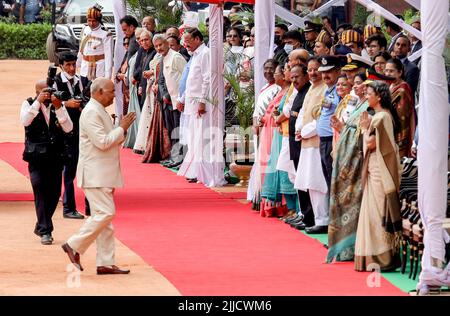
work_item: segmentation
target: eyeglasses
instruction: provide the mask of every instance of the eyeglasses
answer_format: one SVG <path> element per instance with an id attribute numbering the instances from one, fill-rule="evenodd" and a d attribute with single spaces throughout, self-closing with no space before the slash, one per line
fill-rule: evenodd
<path id="1" fill-rule="evenodd" d="M 228 35 L 225 37 L 230 38 L 239 38 L 239 36 L 237 35 Z"/>

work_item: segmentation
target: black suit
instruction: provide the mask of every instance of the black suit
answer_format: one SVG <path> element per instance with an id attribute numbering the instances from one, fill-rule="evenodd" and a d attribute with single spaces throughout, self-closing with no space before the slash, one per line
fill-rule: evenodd
<path id="1" fill-rule="evenodd" d="M 187 62 L 189 61 L 191 57 L 188 52 L 188 50 L 184 47 L 183 48 L 183 45 L 179 51 L 180 54 L 184 57 Z"/>
<path id="2" fill-rule="evenodd" d="M 137 53 L 140 48 L 140 47 L 137 41 L 136 40 L 135 34 L 133 34 L 129 39 L 129 46 L 127 51 L 128 55 L 127 58 L 128 63 L 132 57 L 133 57 L 135 53 Z"/>
<path id="3" fill-rule="evenodd" d="M 74 182 L 76 175 L 79 153 L 79 122 L 81 114 L 80 109 L 70 108 L 66 108 L 69 115 L 73 123 L 73 129 L 71 133 L 65 134 L 64 141 L 65 156 L 63 173 L 64 179 L 63 211 L 66 214 L 76 211 L 76 206 Z M 71 97 L 80 96 L 83 88 L 83 86 L 79 84 L 74 85 L 74 81 L 70 82 L 65 81 L 59 73 L 55 79 L 56 89 L 59 91 L 64 91 L 68 92 L 73 96 Z M 90 214 L 89 202 L 85 198 L 86 215 Z M 69 84 L 73 88 L 69 89 Z"/>
<path id="4" fill-rule="evenodd" d="M 295 141 L 295 124 L 299 112 L 302 109 L 305 97 L 311 85 L 309 81 L 305 86 L 299 90 L 297 95 L 293 103 L 291 110 L 291 114 L 289 120 L 289 140 L 290 156 L 291 160 L 293 160 L 295 168 L 297 171 L 301 149 L 301 141 Z M 314 215 L 311 202 L 310 200 L 309 193 L 298 189 L 298 194 L 300 207 L 301 211 L 304 216 L 303 222 L 305 223 L 307 227 L 314 226 Z"/>
<path id="5" fill-rule="evenodd" d="M 280 46 L 278 46 L 274 53 L 274 55 L 273 59 L 277 61 L 280 65 L 284 65 L 287 61 L 288 59 L 288 55 L 284 49 L 284 45 Z"/>
<path id="6" fill-rule="evenodd" d="M 408 83 L 412 90 L 413 93 L 413 97 L 415 95 L 418 87 L 420 74 L 420 70 L 419 69 L 415 63 L 411 62 L 406 58 L 403 60 L 403 64 L 405 69 L 405 81 Z"/>
<path id="7" fill-rule="evenodd" d="M 27 163 L 34 195 L 34 199 L 37 217 L 37 222 L 34 230 L 35 234 L 41 236 L 52 233 L 53 229 L 52 217 L 56 209 L 61 192 L 62 174 L 64 155 L 64 132 L 57 122 L 55 110 L 52 106 L 50 114 L 48 126 L 44 115 L 41 110 L 29 126 L 25 127 L 25 149 L 23 154 L 23 158 Z"/>
<path id="8" fill-rule="evenodd" d="M 139 97 L 140 108 L 142 109 L 144 103 L 146 98 L 147 79 L 143 77 L 143 72 L 150 69 L 150 63 L 156 54 L 156 51 L 152 48 L 146 51 L 141 48 L 138 53 L 136 61 L 135 68 L 133 75 L 134 79 L 138 82 L 136 86 L 142 88 L 142 93 Z"/>

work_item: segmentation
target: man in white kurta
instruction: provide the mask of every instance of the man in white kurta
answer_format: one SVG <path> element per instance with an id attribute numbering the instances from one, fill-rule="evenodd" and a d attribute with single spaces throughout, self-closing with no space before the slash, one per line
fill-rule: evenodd
<path id="1" fill-rule="evenodd" d="M 185 96 L 184 114 L 189 116 L 189 135 L 187 141 L 188 150 L 185 158 L 179 170 L 178 175 L 186 177 L 190 182 L 196 182 L 199 175 L 199 168 L 203 161 L 207 161 L 209 152 L 206 147 L 209 140 L 205 139 L 209 125 L 206 113 L 209 109 L 208 99 L 210 94 L 210 61 L 209 48 L 203 43 L 203 36 L 197 28 L 187 29 L 184 37 L 187 50 L 192 53 L 192 59 L 189 74 L 187 78 Z"/>
<path id="2" fill-rule="evenodd" d="M 311 60 L 308 64 L 308 73 L 312 85 L 305 97 L 303 106 L 297 118 L 296 125 L 296 133 L 300 135 L 302 140 L 302 147 L 294 185 L 296 189 L 304 191 L 309 191 L 311 202 L 313 209 L 316 226 L 327 226 L 329 218 L 328 215 L 328 204 L 327 197 L 328 187 L 322 169 L 320 151 L 320 140 L 317 133 L 318 108 L 320 108 L 327 87 L 318 71 L 320 64 L 317 60 Z"/>
<path id="3" fill-rule="evenodd" d="M 88 10 L 87 18 L 88 22 L 88 26 L 83 29 L 80 42 L 80 49 L 78 55 L 77 67 L 80 67 L 80 76 L 82 77 L 83 85 L 86 86 L 88 82 L 100 77 L 111 78 L 113 65 L 113 50 L 112 45 L 113 37 L 111 33 L 103 28 L 101 24 L 102 20 L 101 8 L 96 5 Z"/>
<path id="4" fill-rule="evenodd" d="M 77 233 L 71 237 L 62 247 L 67 254 L 70 260 L 78 269 L 83 270 L 80 261 L 80 254 L 84 254 L 91 244 L 96 240 L 97 248 L 97 274 L 127 274 L 130 270 L 123 270 L 115 266 L 115 256 L 114 233 L 112 222 L 115 215 L 114 189 L 123 186 L 120 164 L 120 151 L 121 145 L 125 139 L 125 133 L 136 118 L 136 113 L 130 113 L 123 118 L 119 127 L 114 128 L 111 118 L 105 108 L 111 105 L 114 99 L 114 85 L 112 81 L 104 78 L 98 78 L 92 83 L 91 90 L 92 98 L 83 111 L 80 118 L 80 151 L 77 172 L 78 186 L 82 188 L 90 204 L 92 214 Z"/>

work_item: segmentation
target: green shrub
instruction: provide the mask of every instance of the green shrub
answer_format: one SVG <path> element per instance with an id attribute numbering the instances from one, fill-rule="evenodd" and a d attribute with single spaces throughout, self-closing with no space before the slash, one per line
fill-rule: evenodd
<path id="1" fill-rule="evenodd" d="M 52 26 L 49 24 L 30 24 L 26 25 L 0 23 L 0 58 L 3 59 L 7 58 L 28 59 L 47 59 L 46 50 L 46 42 L 48 35 L 52 30 Z"/>

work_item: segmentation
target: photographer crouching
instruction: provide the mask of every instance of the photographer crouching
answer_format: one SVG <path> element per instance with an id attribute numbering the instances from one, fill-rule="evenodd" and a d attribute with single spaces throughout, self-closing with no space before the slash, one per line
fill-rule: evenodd
<path id="1" fill-rule="evenodd" d="M 62 176 L 64 153 L 64 134 L 72 132 L 73 124 L 66 109 L 62 104 L 62 101 L 54 95 L 49 80 L 43 81 L 36 82 L 36 99 L 30 98 L 23 103 L 21 109 L 20 118 L 22 123 L 25 128 L 25 149 L 23 153 L 23 159 L 27 162 L 33 191 L 37 218 L 37 222 L 35 228 L 34 233 L 41 238 L 41 244 L 46 245 L 51 245 L 53 241 L 52 233 L 53 229 L 52 217 L 56 209 L 61 192 Z M 61 98 L 67 96 L 55 94 Z"/>
<path id="2" fill-rule="evenodd" d="M 63 103 L 73 123 L 73 130 L 69 133 L 65 135 L 65 156 L 63 173 L 64 183 L 63 208 L 63 217 L 71 219 L 84 219 L 83 215 L 77 211 L 76 206 L 74 183 L 77 167 L 79 152 L 79 122 L 82 110 L 85 104 L 89 101 L 88 94 L 89 87 L 83 87 L 81 80 L 76 74 L 76 67 L 77 55 L 71 52 L 64 52 L 60 54 L 59 63 L 61 70 L 59 74 L 55 76 L 53 88 L 60 92 L 66 92 L 71 98 Z M 85 197 L 85 209 L 86 215 L 90 215 L 89 203 Z"/>

